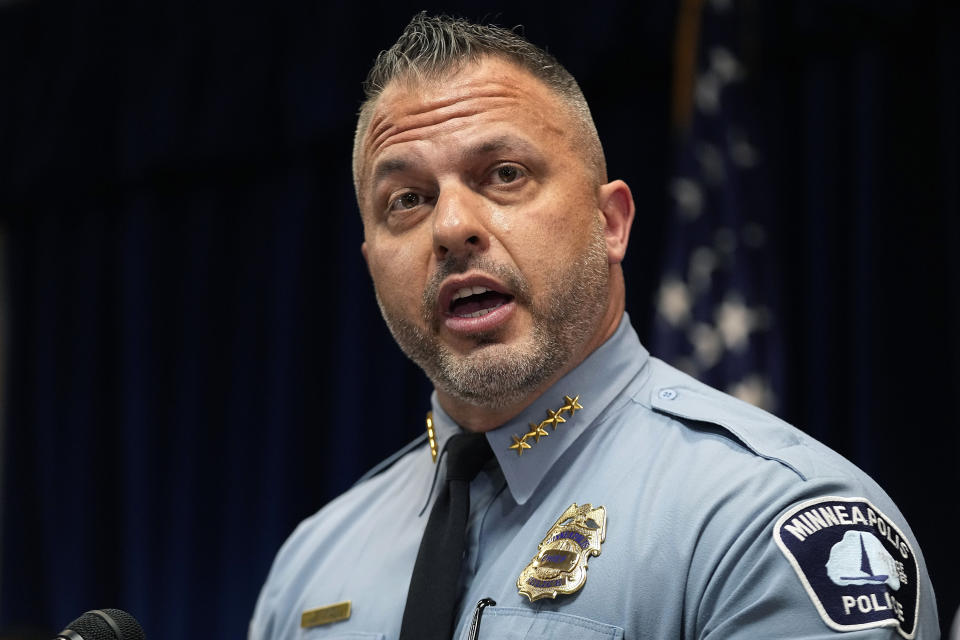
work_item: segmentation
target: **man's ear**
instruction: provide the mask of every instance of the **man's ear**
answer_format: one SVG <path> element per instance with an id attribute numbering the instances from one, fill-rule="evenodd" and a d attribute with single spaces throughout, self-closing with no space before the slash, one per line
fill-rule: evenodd
<path id="1" fill-rule="evenodd" d="M 618 264 L 623 260 L 629 239 L 629 235 L 635 212 L 635 206 L 630 189 L 624 181 L 616 180 L 600 186 L 598 193 L 598 204 L 603 217 L 604 228 L 609 264 Z"/>

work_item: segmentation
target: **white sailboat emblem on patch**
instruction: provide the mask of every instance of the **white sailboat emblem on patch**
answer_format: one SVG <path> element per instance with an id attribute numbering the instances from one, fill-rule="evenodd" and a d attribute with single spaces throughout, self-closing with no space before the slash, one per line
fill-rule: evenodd
<path id="1" fill-rule="evenodd" d="M 889 584 L 895 591 L 901 587 L 894 559 L 879 540 L 869 532 L 857 531 L 847 531 L 842 540 L 831 548 L 829 560 L 826 565 L 827 573 L 831 580 L 838 585 Z"/>

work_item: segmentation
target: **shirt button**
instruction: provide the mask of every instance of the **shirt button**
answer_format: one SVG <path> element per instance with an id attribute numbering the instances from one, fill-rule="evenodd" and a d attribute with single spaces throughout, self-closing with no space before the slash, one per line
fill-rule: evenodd
<path id="1" fill-rule="evenodd" d="M 674 389 L 669 388 L 665 388 L 660 391 L 658 395 L 661 399 L 668 400 L 672 400 L 676 398 L 678 394 Z"/>

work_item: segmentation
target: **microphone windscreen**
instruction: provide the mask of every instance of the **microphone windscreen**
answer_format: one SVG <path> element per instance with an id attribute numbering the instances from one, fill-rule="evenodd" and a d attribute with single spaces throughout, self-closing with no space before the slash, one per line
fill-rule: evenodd
<path id="1" fill-rule="evenodd" d="M 132 615 L 122 610 L 116 609 L 101 609 L 87 612 L 68 625 L 67 629 L 59 637 L 71 637 L 68 631 L 78 634 L 83 640 L 145 640 L 145 634 L 142 628 Z"/>

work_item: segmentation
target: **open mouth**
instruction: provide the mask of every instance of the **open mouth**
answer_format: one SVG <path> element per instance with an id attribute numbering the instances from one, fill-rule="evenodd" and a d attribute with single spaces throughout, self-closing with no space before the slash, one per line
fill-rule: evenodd
<path id="1" fill-rule="evenodd" d="M 493 290 L 483 286 L 468 286 L 459 289 L 453 293 L 448 310 L 449 315 L 464 318 L 474 318 L 483 316 L 508 303 L 513 300 L 513 296 Z"/>

